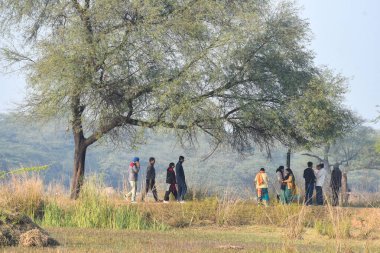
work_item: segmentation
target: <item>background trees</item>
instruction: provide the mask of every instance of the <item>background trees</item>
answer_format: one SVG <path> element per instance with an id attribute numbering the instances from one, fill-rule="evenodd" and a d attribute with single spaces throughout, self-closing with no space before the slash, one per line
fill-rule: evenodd
<path id="1" fill-rule="evenodd" d="M 310 145 L 321 142 L 322 138 L 345 132 L 350 127 L 353 115 L 340 104 L 344 92 L 341 81 L 333 82 L 336 77 L 330 74 L 327 79 L 325 73 L 313 65 L 313 53 L 307 48 L 309 32 L 307 23 L 298 16 L 296 7 L 290 2 L 273 3 L 269 1 L 227 1 L 190 0 L 182 1 L 160 0 L 156 1 L 86 0 L 57 1 L 53 0 L 36 0 L 30 1 L 0 0 L 1 29 L 14 44 L 3 49 L 3 54 L 10 61 L 21 65 L 27 75 L 29 84 L 27 100 L 24 109 L 28 115 L 47 119 L 55 117 L 67 118 L 74 137 L 74 160 L 72 186 L 72 197 L 76 199 L 83 181 L 87 148 L 105 135 L 118 141 L 126 141 L 133 144 L 138 143 L 143 128 L 171 128 L 182 143 L 191 143 L 199 132 L 204 132 L 211 136 L 211 142 L 217 147 L 226 143 L 240 152 L 250 151 L 254 143 L 266 149 L 278 142 L 287 146 Z"/>

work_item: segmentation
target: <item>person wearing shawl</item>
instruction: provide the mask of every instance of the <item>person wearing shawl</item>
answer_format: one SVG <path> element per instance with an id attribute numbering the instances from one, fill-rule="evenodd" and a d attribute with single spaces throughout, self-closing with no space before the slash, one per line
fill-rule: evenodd
<path id="1" fill-rule="evenodd" d="M 286 174 L 285 178 L 283 182 L 286 183 L 285 196 L 285 201 L 288 205 L 289 204 L 293 201 L 293 196 L 297 195 L 296 194 L 296 190 L 295 177 L 291 169 L 289 168 L 286 169 Z"/>
<path id="2" fill-rule="evenodd" d="M 281 204 L 285 204 L 285 197 L 286 183 L 283 182 L 285 175 L 284 166 L 279 166 L 279 167 L 276 171 L 276 176 L 279 188 L 276 186 L 276 192 L 279 189 L 278 198 Z"/>
<path id="3" fill-rule="evenodd" d="M 255 182 L 257 194 L 258 202 L 259 205 L 263 204 L 266 206 L 270 205 L 269 204 L 269 201 L 268 184 L 269 183 L 267 175 L 264 168 L 261 168 L 259 172 L 256 176 L 255 178 Z"/>

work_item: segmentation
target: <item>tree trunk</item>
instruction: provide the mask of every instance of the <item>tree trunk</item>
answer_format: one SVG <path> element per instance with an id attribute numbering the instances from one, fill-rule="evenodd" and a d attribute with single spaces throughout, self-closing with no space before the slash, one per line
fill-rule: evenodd
<path id="1" fill-rule="evenodd" d="M 290 167 L 291 165 L 291 150 L 289 147 L 287 154 L 287 159 L 286 164 L 287 168 L 292 168 Z"/>
<path id="2" fill-rule="evenodd" d="M 77 134 L 77 136 L 74 136 L 75 142 L 74 162 L 73 171 L 72 183 L 71 190 L 71 197 L 72 199 L 76 199 L 79 195 L 79 193 L 83 184 L 84 179 L 85 165 L 85 161 L 87 148 L 84 143 L 85 139 L 84 139 L 83 135 Z"/>
<path id="3" fill-rule="evenodd" d="M 82 122 L 82 116 L 84 109 L 80 102 L 80 97 L 76 96 L 72 98 L 72 102 L 71 106 L 73 119 L 72 122 L 72 127 L 74 139 L 75 148 L 74 155 L 73 174 L 72 179 L 71 194 L 71 198 L 74 199 L 78 198 L 80 190 L 83 184 L 85 168 L 85 162 L 87 146 L 83 131 Z"/>

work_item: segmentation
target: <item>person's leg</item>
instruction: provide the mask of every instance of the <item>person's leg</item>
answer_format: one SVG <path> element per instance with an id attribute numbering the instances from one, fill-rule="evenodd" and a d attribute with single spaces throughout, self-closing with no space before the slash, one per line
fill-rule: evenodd
<path id="1" fill-rule="evenodd" d="M 172 188 L 172 192 L 176 200 L 178 197 L 177 189 L 175 185 L 173 185 Z"/>
<path id="2" fill-rule="evenodd" d="M 286 202 L 286 196 L 285 198 L 286 194 L 285 196 L 286 189 L 282 188 L 280 191 L 280 202 L 281 204 L 285 204 Z"/>
<path id="3" fill-rule="evenodd" d="M 151 181 L 151 188 L 155 201 L 158 201 L 158 196 L 156 187 L 155 182 L 155 181 L 153 178 Z"/>
<path id="4" fill-rule="evenodd" d="M 291 204 L 292 202 L 292 194 L 291 189 L 286 188 L 285 193 L 286 199 L 285 197 L 286 201 L 286 204 Z"/>
<path id="5" fill-rule="evenodd" d="M 131 197 L 132 196 L 133 188 L 134 188 L 133 185 L 133 181 L 129 181 L 131 189 L 128 193 L 125 194 L 125 198 L 127 199 Z"/>
<path id="6" fill-rule="evenodd" d="M 316 201 L 317 205 L 323 205 L 323 197 L 322 188 L 321 186 L 317 186 L 315 187 L 316 191 Z"/>
<path id="7" fill-rule="evenodd" d="M 306 195 L 305 204 L 308 205 L 312 205 L 313 201 L 312 200 L 313 197 L 314 183 L 310 183 L 306 185 Z"/>
<path id="8" fill-rule="evenodd" d="M 164 201 L 169 201 L 170 194 L 171 190 L 171 185 L 170 184 L 166 184 L 166 189 L 164 199 Z"/>
<path id="9" fill-rule="evenodd" d="M 135 181 L 130 181 L 131 186 L 132 190 L 131 188 L 131 194 L 132 196 L 131 201 L 134 202 L 136 201 L 136 197 L 137 187 L 137 182 Z"/>
<path id="10" fill-rule="evenodd" d="M 337 206 L 339 203 L 339 199 L 338 192 L 339 194 L 339 189 L 335 188 L 333 188 L 332 191 L 333 197 L 332 204 L 333 206 Z"/>
<path id="11" fill-rule="evenodd" d="M 268 207 L 269 205 L 269 193 L 267 188 L 263 189 L 263 200 L 264 206 Z"/>
<path id="12" fill-rule="evenodd" d="M 177 201 L 182 201 L 181 197 L 182 199 L 182 189 L 183 189 L 181 184 L 178 184 L 178 190 Z"/>

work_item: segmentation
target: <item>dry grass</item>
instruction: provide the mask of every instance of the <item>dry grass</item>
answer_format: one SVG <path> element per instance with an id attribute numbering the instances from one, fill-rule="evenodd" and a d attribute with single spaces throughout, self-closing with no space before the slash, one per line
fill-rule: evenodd
<path id="1" fill-rule="evenodd" d="M 44 195 L 44 188 L 43 181 L 39 177 L 35 176 L 29 176 L 25 174 L 23 175 L 12 175 L 8 181 L 2 181 L 0 187 L 1 187 L 0 196 L 0 208 L 9 210 L 15 212 L 21 212 L 26 214 L 32 217 L 37 217 L 43 203 Z"/>

